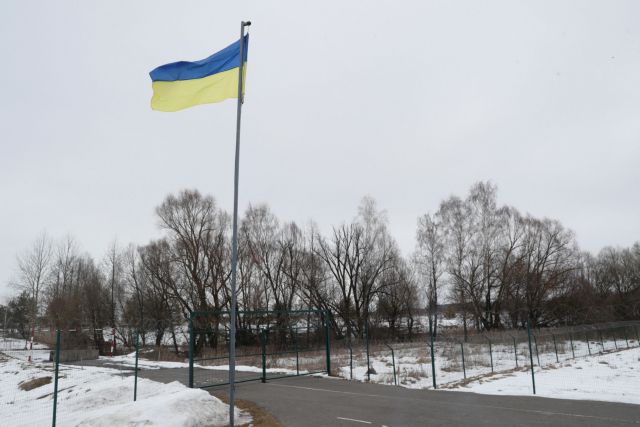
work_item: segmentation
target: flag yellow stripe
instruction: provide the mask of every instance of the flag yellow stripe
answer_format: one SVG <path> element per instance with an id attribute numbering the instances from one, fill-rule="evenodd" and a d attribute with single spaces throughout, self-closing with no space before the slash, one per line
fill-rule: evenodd
<path id="1" fill-rule="evenodd" d="M 238 67 L 229 70 L 199 79 L 168 81 L 156 81 L 152 82 L 153 94 L 151 101 L 151 106 L 153 110 L 171 112 L 180 110 L 197 105 L 211 103 L 216 103 L 231 98 L 237 98 L 238 86 Z M 243 74 L 246 78 L 246 62 L 243 67 Z M 243 82 L 247 80 L 243 78 Z"/>

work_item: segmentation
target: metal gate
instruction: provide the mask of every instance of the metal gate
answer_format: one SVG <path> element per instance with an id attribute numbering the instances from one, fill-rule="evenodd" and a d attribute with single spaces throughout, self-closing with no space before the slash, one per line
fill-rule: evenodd
<path id="1" fill-rule="evenodd" d="M 330 312 L 316 310 L 266 311 L 238 311 L 236 322 L 236 361 L 235 382 L 260 381 L 265 382 L 270 379 L 322 373 L 330 374 Z M 191 313 L 189 321 L 189 387 L 209 388 L 229 384 L 229 334 L 230 316 L 228 311 L 197 311 Z"/>

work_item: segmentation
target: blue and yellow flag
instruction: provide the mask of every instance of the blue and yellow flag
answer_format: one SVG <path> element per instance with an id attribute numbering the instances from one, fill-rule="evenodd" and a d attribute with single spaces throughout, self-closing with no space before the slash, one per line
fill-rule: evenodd
<path id="1" fill-rule="evenodd" d="M 149 73 L 152 80 L 153 95 L 151 101 L 152 110 L 171 112 L 202 104 L 219 102 L 229 98 L 237 98 L 240 61 L 240 39 L 229 46 L 205 59 L 194 62 L 181 61 L 164 65 L 157 68 Z M 244 37 L 243 56 L 243 94 L 246 72 L 246 66 L 248 47 L 248 34 Z"/>

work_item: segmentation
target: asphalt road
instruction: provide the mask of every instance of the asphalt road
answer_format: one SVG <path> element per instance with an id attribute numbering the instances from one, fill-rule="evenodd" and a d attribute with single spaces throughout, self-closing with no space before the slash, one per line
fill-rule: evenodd
<path id="1" fill-rule="evenodd" d="M 410 426 L 640 426 L 640 405 L 516 396 L 494 396 L 463 392 L 415 390 L 398 387 L 318 377 L 298 377 L 267 381 L 266 385 L 259 382 L 247 382 L 236 385 L 238 398 L 255 402 L 271 413 L 285 426 L 385 426 L 389 427 Z M 140 376 L 163 382 L 180 381 L 184 383 L 187 379 L 187 369 L 141 370 Z M 221 382 L 228 374 L 224 371 L 207 371 L 208 376 L 218 376 Z M 209 389 L 215 394 L 227 391 L 226 386 Z M 238 373 L 242 378 L 250 374 Z"/>

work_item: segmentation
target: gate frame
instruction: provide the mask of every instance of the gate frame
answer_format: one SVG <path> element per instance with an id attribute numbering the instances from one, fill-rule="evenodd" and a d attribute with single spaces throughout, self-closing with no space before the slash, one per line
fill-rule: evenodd
<path id="1" fill-rule="evenodd" d="M 287 374 L 279 376 L 266 378 L 266 339 L 265 329 L 261 328 L 259 332 L 262 366 L 262 375 L 258 378 L 247 379 L 234 382 L 237 383 L 255 381 L 260 381 L 264 383 L 269 379 L 275 379 L 311 375 L 325 373 L 331 377 L 330 344 L 331 340 L 329 335 L 331 328 L 330 326 L 331 312 L 328 310 L 238 310 L 235 315 L 268 314 L 280 313 L 293 314 L 313 314 L 320 315 L 325 337 L 325 350 L 326 356 L 325 363 L 325 370 L 305 373 Z M 188 384 L 190 388 L 199 388 L 203 389 L 208 388 L 229 385 L 229 382 L 199 386 L 194 386 L 195 333 L 194 328 L 194 318 L 215 315 L 219 316 L 224 315 L 230 316 L 230 311 L 206 310 L 199 310 L 190 312 L 188 324 L 189 336 L 189 355 Z M 227 350 L 227 359 L 231 353 Z M 272 355 L 280 353 L 272 353 Z"/>

